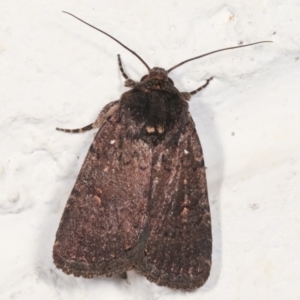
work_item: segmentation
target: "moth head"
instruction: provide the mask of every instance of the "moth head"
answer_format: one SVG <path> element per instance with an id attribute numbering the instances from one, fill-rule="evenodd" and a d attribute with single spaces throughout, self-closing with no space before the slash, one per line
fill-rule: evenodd
<path id="1" fill-rule="evenodd" d="M 165 69 L 157 67 L 155 67 L 149 70 L 149 74 L 143 76 L 140 81 L 142 82 L 148 79 L 157 79 L 161 80 L 168 81 L 172 84 L 174 85 L 174 84 L 171 78 L 168 77 L 168 73 Z"/>

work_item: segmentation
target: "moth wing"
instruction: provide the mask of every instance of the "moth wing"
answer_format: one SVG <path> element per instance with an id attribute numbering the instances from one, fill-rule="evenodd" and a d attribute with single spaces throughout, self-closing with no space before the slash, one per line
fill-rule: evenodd
<path id="1" fill-rule="evenodd" d="M 100 115 L 100 119 L 105 121 L 95 137 L 86 157 L 65 208 L 56 236 L 56 240 L 53 250 L 53 256 L 56 266 L 68 274 L 74 274 L 75 276 L 92 277 L 105 274 L 108 276 L 122 273 L 135 265 L 143 253 L 144 245 L 147 234 L 147 207 L 151 173 L 151 163 L 152 159 L 150 147 L 141 140 L 127 139 L 124 132 L 124 122 L 119 113 L 119 103 L 115 102 L 116 108 L 112 117 L 106 114 L 107 109 L 104 109 Z"/>
<path id="2" fill-rule="evenodd" d="M 178 147 L 165 147 L 164 143 L 153 149 L 152 185 L 151 196 L 149 203 L 149 220 L 150 232 L 145 249 L 145 257 L 137 269 L 150 280 L 160 285 L 181 289 L 191 290 L 203 285 L 210 274 L 212 245 L 211 221 L 204 163 L 202 150 L 192 118 L 188 114 L 186 126 L 180 129 L 182 132 L 179 138 Z"/>

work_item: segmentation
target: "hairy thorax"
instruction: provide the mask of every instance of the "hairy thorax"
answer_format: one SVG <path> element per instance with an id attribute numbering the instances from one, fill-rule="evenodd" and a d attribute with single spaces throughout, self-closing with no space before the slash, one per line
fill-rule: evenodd
<path id="1" fill-rule="evenodd" d="M 123 94 L 120 102 L 122 114 L 125 118 L 128 135 L 134 138 L 140 138 L 149 141 L 156 141 L 164 139 L 166 135 L 184 119 L 187 113 L 188 107 L 187 101 L 183 99 L 180 93 L 175 87 L 172 80 L 166 76 L 166 70 L 158 68 L 153 68 L 149 75 L 143 77 L 140 82 L 136 83 L 131 90 Z"/>

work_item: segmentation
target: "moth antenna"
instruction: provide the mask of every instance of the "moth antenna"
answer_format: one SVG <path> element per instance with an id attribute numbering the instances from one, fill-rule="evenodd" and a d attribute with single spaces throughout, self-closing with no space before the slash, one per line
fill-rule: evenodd
<path id="1" fill-rule="evenodd" d="M 167 69 L 167 73 L 169 73 L 175 69 L 176 68 L 190 61 L 195 60 L 202 57 L 207 56 L 211 54 L 212 54 L 223 51 L 228 50 L 239 48 L 250 46 L 262 43 L 272 43 L 272 41 L 259 41 L 261 42 L 257 42 L 249 44 L 238 46 L 225 48 L 217 50 L 204 54 L 201 55 L 196 57 L 191 58 L 180 63 L 174 66 L 168 70 Z"/>
<path id="2" fill-rule="evenodd" d="M 68 12 L 64 11 L 62 11 L 62 12 L 67 14 L 75 18 L 85 24 L 102 33 L 106 35 L 118 43 L 134 55 L 145 65 L 148 70 L 149 71 L 150 71 L 150 67 L 147 64 L 139 55 L 129 48 L 123 44 L 115 38 L 102 30 L 88 23 L 72 14 Z"/>

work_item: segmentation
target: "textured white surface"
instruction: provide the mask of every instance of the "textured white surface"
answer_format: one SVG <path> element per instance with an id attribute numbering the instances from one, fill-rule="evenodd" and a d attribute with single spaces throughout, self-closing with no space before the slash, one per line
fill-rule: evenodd
<path id="1" fill-rule="evenodd" d="M 277 1 L 219 1 L 171 1 L 105 0 L 75 1 L 28 1 L 5 0 L 1 2 L 0 19 L 0 141 L 0 299 L 190 299 L 268 299 L 289 300 L 300 299 L 300 98 L 300 4 L 297 0 Z M 55 127 L 76 128 L 91 123 L 105 104 L 118 98 L 125 90 L 117 64 L 117 53 L 121 54 L 127 72 L 134 79 L 139 79 L 147 70 L 135 57 L 113 41 L 60 11 L 69 11 L 113 35 L 135 51 L 151 66 L 170 67 L 185 59 L 220 48 L 263 40 L 272 40 L 274 44 L 266 44 L 221 53 L 191 62 L 170 74 L 180 91 L 191 91 L 210 76 L 216 77 L 205 90 L 193 97 L 190 106 L 203 147 L 206 161 L 213 226 L 214 247 L 212 273 L 206 285 L 192 293 L 176 291 L 156 286 L 134 272 L 129 272 L 127 281 L 116 278 L 83 279 L 65 275 L 53 266 L 51 254 L 56 231 L 67 199 L 94 134 L 70 135 L 55 131 Z"/>

